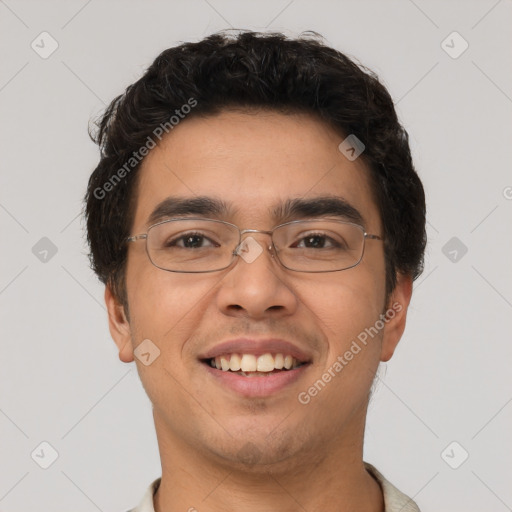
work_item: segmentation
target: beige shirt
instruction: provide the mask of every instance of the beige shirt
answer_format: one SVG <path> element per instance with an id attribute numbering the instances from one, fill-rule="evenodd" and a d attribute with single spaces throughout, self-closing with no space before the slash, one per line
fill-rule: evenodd
<path id="1" fill-rule="evenodd" d="M 402 493 L 388 481 L 384 477 L 376 468 L 365 462 L 365 467 L 370 473 L 379 483 L 383 492 L 384 502 L 385 507 L 384 512 L 420 512 L 419 508 L 413 500 Z M 160 483 L 160 477 L 150 485 L 138 506 L 127 512 L 155 512 L 153 502 L 153 497 Z"/>

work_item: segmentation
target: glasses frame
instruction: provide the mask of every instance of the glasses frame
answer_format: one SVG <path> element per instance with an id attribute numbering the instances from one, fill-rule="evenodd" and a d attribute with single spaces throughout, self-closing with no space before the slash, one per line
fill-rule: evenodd
<path id="1" fill-rule="evenodd" d="M 378 235 L 367 233 L 364 227 L 359 224 L 330 218 L 301 219 L 287 222 L 276 226 L 271 230 L 241 229 L 237 226 L 229 222 L 220 220 L 200 217 L 176 217 L 161 221 L 149 226 L 146 233 L 134 235 L 126 238 L 125 242 L 135 242 L 139 240 L 146 240 L 145 247 L 146 253 L 152 265 L 164 271 L 178 273 L 210 273 L 225 270 L 232 266 L 240 254 L 238 252 L 242 244 L 242 235 L 249 233 L 260 233 L 269 235 L 271 238 L 271 243 L 268 247 L 271 257 L 276 259 L 281 266 L 286 269 L 294 272 L 317 273 L 337 272 L 353 268 L 361 262 L 364 256 L 367 239 L 384 241 L 384 238 Z M 239 235 L 238 243 L 232 253 L 232 259 L 228 265 L 219 269 L 211 270 L 170 270 L 156 265 L 152 259 L 149 253 L 147 241 L 149 233 L 151 229 L 166 223 L 186 220 L 207 221 L 221 223 L 233 227 L 238 231 Z M 363 246 L 360 258 L 356 263 L 346 268 L 333 270 L 296 270 L 285 265 L 279 257 L 279 252 L 274 243 L 273 234 L 276 230 L 285 226 L 299 223 L 314 222 L 327 221 L 350 225 L 354 226 L 361 230 L 363 237 Z"/>

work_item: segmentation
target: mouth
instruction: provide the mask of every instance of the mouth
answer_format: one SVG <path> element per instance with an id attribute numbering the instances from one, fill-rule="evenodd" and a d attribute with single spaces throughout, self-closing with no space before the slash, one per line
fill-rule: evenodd
<path id="1" fill-rule="evenodd" d="M 243 377 L 267 377 L 282 372 L 288 372 L 309 363 L 303 362 L 289 354 L 277 353 L 266 353 L 261 355 L 232 353 L 210 358 L 203 359 L 202 362 L 207 365 L 223 372 L 228 372 Z"/>
<path id="2" fill-rule="evenodd" d="M 311 358 L 290 343 L 278 340 L 257 341 L 251 340 L 234 340 L 220 345 L 200 357 L 199 360 L 214 384 L 230 390 L 245 397 L 267 397 L 276 394 L 302 377 L 313 362 Z"/>

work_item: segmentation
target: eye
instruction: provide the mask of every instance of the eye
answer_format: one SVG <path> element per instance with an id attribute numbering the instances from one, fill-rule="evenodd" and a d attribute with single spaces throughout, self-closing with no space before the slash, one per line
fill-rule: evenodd
<path id="1" fill-rule="evenodd" d="M 300 239 L 298 243 L 293 244 L 292 247 L 311 249 L 322 249 L 343 248 L 343 246 L 338 242 L 324 233 L 310 233 Z"/>
<path id="2" fill-rule="evenodd" d="M 214 242 L 201 233 L 195 232 L 191 232 L 189 233 L 183 234 L 178 237 L 175 237 L 166 241 L 167 242 L 163 245 L 167 248 L 174 248 L 176 247 L 188 249 L 197 249 L 213 247 L 218 247 L 221 245 Z"/>

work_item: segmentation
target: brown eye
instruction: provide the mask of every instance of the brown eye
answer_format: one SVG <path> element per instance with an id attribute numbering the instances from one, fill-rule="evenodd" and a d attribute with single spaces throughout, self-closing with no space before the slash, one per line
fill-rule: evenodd
<path id="1" fill-rule="evenodd" d="M 215 243 L 201 233 L 188 233 L 167 241 L 164 246 L 168 248 L 175 247 L 189 249 L 197 249 L 209 247 L 219 247 L 219 244 Z"/>
<path id="2" fill-rule="evenodd" d="M 343 246 L 332 238 L 323 233 L 313 233 L 301 238 L 299 242 L 293 245 L 293 247 L 303 248 L 310 249 L 322 249 L 343 248 Z"/>

